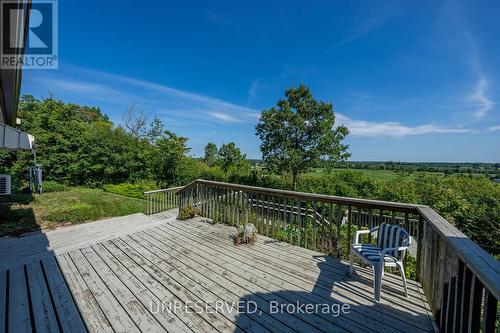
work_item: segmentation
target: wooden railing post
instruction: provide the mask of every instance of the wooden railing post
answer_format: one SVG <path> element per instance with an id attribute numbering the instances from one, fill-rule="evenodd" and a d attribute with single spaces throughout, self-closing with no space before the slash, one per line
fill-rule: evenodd
<path id="1" fill-rule="evenodd" d="M 313 216 L 312 220 L 313 226 L 313 240 L 312 238 L 313 246 L 312 250 L 317 250 L 317 228 L 317 203 L 315 202 L 313 202 Z"/>
<path id="2" fill-rule="evenodd" d="M 348 228 L 347 226 L 348 232 L 347 236 L 348 240 L 348 244 L 347 248 L 346 253 L 350 253 L 350 251 L 352 244 L 353 234 L 351 229 L 352 227 L 352 208 L 349 204 L 348 209 Z"/>
<path id="3" fill-rule="evenodd" d="M 333 251 L 333 233 L 332 226 L 334 222 L 334 212 L 333 203 L 331 203 L 330 206 L 330 212 L 329 231 L 329 253 L 331 254 Z"/>
<path id="4" fill-rule="evenodd" d="M 417 247 L 416 268 L 416 280 L 420 282 L 421 282 L 421 270 L 423 258 L 422 252 L 423 242 L 424 219 L 420 214 L 419 216 L 418 226 L 417 241 Z"/>

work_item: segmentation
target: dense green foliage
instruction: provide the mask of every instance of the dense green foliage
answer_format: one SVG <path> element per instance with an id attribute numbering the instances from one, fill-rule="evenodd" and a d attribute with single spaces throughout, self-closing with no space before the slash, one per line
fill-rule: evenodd
<path id="1" fill-rule="evenodd" d="M 246 159 L 246 154 L 242 154 L 240 150 L 233 141 L 226 144 L 221 145 L 220 149 L 213 143 L 208 143 L 205 147 L 205 155 L 204 160 L 209 168 L 202 173 L 203 178 L 222 181 L 236 181 L 242 177 L 246 177 L 250 172 L 251 168 L 251 163 Z"/>
<path id="2" fill-rule="evenodd" d="M 114 127 L 107 117 L 102 114 L 98 108 L 94 108 L 64 103 L 51 98 L 40 101 L 30 96 L 24 96 L 21 100 L 19 107 L 19 116 L 22 120 L 21 129 L 34 135 L 36 139 L 36 162 L 42 164 L 45 180 L 51 180 L 70 185 L 84 185 L 97 186 L 108 183 L 139 179 L 146 176 L 147 171 L 144 167 L 147 142 L 134 137 L 119 127 Z M 15 181 L 15 185 L 21 186 L 20 181 L 27 179 L 28 167 L 34 164 L 32 153 L 14 153 L 0 152 L 0 165 L 5 169 L 9 169 Z"/>
<path id="3" fill-rule="evenodd" d="M 210 142 L 205 146 L 204 151 L 204 162 L 209 166 L 214 166 L 219 158 L 219 154 L 218 149 L 215 143 Z"/>
<path id="4" fill-rule="evenodd" d="M 34 135 L 36 139 L 36 163 L 42 164 L 44 180 L 72 186 L 81 186 L 100 187 L 111 184 L 130 183 L 144 183 L 138 191 L 185 184 L 199 177 L 229 181 L 236 181 L 250 172 L 250 163 L 234 143 L 223 144 L 219 150 L 214 146 L 216 152 L 211 163 L 207 164 L 189 157 L 188 139 L 166 130 L 158 118 L 153 119 L 147 129 L 130 131 L 112 124 L 106 116 L 97 108 L 69 104 L 50 98 L 41 101 L 29 96 L 24 96 L 21 100 L 19 108 L 19 116 L 22 120 L 21 129 Z M 14 189 L 19 190 L 27 185 L 28 169 L 35 162 L 32 153 L 17 153 L 0 151 L 0 173 L 10 173 L 13 177 Z M 134 190 L 107 186 L 107 191 L 128 195 Z M 138 197 L 138 193 L 132 193 L 131 196 Z"/>
<path id="5" fill-rule="evenodd" d="M 279 100 L 276 107 L 263 111 L 256 127 L 256 133 L 262 142 L 260 147 L 266 166 L 277 173 L 288 172 L 292 175 L 293 188 L 296 189 L 296 181 L 299 174 L 317 167 L 328 165 L 332 166 L 337 161 L 347 159 L 350 155 L 347 151 L 348 146 L 342 143 L 343 139 L 348 135 L 348 129 L 344 126 L 335 127 L 335 117 L 332 104 L 315 100 L 309 89 L 303 85 L 299 85 L 299 87 L 286 90 L 285 95 L 286 99 Z"/>

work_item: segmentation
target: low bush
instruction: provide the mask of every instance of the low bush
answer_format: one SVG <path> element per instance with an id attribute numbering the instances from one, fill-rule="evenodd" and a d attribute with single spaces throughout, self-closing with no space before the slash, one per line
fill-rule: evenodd
<path id="1" fill-rule="evenodd" d="M 183 220 L 193 218 L 201 213 L 199 209 L 199 208 L 193 206 L 189 204 L 180 209 L 178 216 L 178 219 Z"/>
<path id="2" fill-rule="evenodd" d="M 226 182 L 228 181 L 228 178 L 225 172 L 218 166 L 214 166 L 212 167 L 207 167 L 202 170 L 200 174 L 200 178 L 208 180 Z"/>
<path id="3" fill-rule="evenodd" d="M 239 226 L 237 232 L 233 237 L 234 244 L 237 245 L 247 243 L 253 244 L 256 240 L 258 231 L 253 224 L 249 223 L 249 224 Z"/>

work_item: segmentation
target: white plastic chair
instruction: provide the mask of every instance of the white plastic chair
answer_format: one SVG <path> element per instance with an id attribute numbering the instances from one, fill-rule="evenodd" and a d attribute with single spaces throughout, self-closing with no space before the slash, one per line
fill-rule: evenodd
<path id="1" fill-rule="evenodd" d="M 353 244 L 350 253 L 350 274 L 354 274 L 354 267 L 353 265 L 354 257 L 358 258 L 366 264 L 373 267 L 374 281 L 374 297 L 377 302 L 380 302 L 381 286 L 384 269 L 385 266 L 390 267 L 398 267 L 401 273 L 404 288 L 405 296 L 408 297 L 406 279 L 403 264 L 403 260 L 407 250 L 411 243 L 411 238 L 407 232 L 399 226 L 382 223 L 381 225 L 368 230 L 360 230 L 355 232 Z M 377 245 L 367 244 L 363 244 L 358 241 L 361 234 L 371 234 L 375 236 L 377 240 Z"/>

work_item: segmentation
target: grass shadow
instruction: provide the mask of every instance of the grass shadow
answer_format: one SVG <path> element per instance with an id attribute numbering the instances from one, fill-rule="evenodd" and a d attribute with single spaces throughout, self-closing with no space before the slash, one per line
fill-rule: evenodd
<path id="1" fill-rule="evenodd" d="M 34 196 L 30 194 L 17 194 L 10 196 L 1 198 L 0 205 L 0 236 L 9 235 L 17 236 L 26 232 L 40 230 L 41 228 L 37 221 L 33 208 L 29 206 L 34 200 Z"/>

